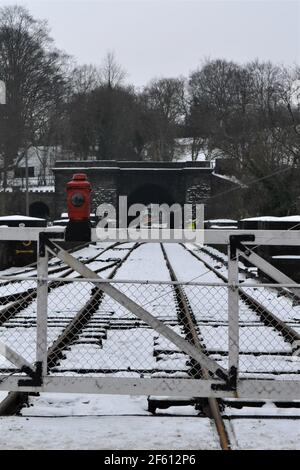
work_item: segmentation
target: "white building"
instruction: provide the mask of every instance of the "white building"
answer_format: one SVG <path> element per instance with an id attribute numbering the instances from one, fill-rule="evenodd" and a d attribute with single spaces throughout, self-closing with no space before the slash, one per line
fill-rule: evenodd
<path id="1" fill-rule="evenodd" d="M 54 177 L 52 172 L 52 168 L 55 164 L 56 159 L 61 158 L 61 148 L 53 146 L 49 147 L 40 146 L 36 147 L 30 147 L 27 151 L 27 159 L 25 153 L 19 156 L 17 166 L 9 174 L 9 185 L 15 187 L 24 187 L 26 176 L 26 159 L 28 166 L 29 187 L 37 186 L 50 186 L 54 185 Z"/>

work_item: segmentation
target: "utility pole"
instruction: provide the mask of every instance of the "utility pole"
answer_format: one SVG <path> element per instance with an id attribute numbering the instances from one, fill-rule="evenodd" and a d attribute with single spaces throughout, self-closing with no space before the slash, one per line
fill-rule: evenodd
<path id="1" fill-rule="evenodd" d="M 4 81 L 0 80 L 0 103 L 1 105 L 5 105 L 6 103 L 6 86 Z"/>
<path id="2" fill-rule="evenodd" d="M 25 215 L 28 216 L 29 216 L 29 189 L 28 170 L 28 150 L 26 147 L 25 154 L 25 173 L 26 187 L 25 206 Z"/>
<path id="3" fill-rule="evenodd" d="M 0 80 L 0 106 L 6 104 L 6 86 L 4 81 Z M 4 208 L 6 205 L 6 200 L 5 198 L 4 200 Z M 5 195 L 4 194 L 4 199 L 5 197 Z"/>

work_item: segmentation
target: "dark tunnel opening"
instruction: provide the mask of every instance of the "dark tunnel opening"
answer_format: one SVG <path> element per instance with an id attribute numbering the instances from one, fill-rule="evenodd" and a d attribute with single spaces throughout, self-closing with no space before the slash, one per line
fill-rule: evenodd
<path id="1" fill-rule="evenodd" d="M 50 215 L 49 207 L 44 202 L 36 201 L 38 202 L 33 202 L 29 207 L 29 214 L 31 217 L 35 217 L 39 218 L 48 219 Z"/>
<path id="2" fill-rule="evenodd" d="M 171 207 L 176 202 L 170 193 L 166 190 L 160 186 L 155 184 L 148 184 L 140 187 L 131 193 L 128 198 L 128 209 L 134 204 L 142 204 L 147 208 L 142 215 L 144 222 L 149 225 L 154 221 L 154 211 L 152 209 L 154 204 L 159 205 L 166 204 Z M 171 211 L 169 224 L 167 225 L 171 228 L 175 227 L 174 226 L 174 215 Z M 134 221 L 135 217 L 133 216 L 128 216 L 128 225 Z M 161 219 L 155 221 L 157 224 L 161 224 Z M 139 212 L 135 215 L 138 216 Z M 148 223 L 145 221 L 148 220 Z"/>

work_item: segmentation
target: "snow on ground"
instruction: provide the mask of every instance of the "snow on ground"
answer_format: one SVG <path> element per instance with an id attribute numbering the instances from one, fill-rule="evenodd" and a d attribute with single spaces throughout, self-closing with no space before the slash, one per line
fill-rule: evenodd
<path id="1" fill-rule="evenodd" d="M 239 409 L 230 406 L 230 402 L 234 402 L 234 399 L 226 399 L 227 403 L 229 403 L 225 407 L 224 415 L 230 417 L 235 417 L 240 418 L 241 416 L 248 417 L 270 417 L 287 418 L 293 416 L 300 418 L 300 408 L 296 408 L 296 402 L 299 406 L 299 400 L 297 403 L 295 400 L 295 407 L 289 407 L 287 408 L 279 406 L 272 402 L 267 400 L 262 406 L 243 406 L 243 408 Z"/>
<path id="2" fill-rule="evenodd" d="M 115 369 L 127 370 L 129 368 L 146 370 L 156 367 L 156 359 L 153 355 L 153 342 L 154 330 L 146 328 L 137 328 L 126 330 L 111 330 L 107 332 L 107 339 L 103 341 L 103 346 L 89 343 L 85 344 L 73 344 L 65 354 L 65 359 L 60 361 L 60 367 L 70 369 L 78 367 L 86 368 Z"/>
<path id="3" fill-rule="evenodd" d="M 173 268 L 179 281 L 185 281 L 189 282 L 191 281 L 209 283 L 220 283 L 220 279 L 210 270 L 207 269 L 204 264 L 200 262 L 189 254 L 183 247 L 178 244 L 164 244 L 165 249 L 169 258 Z"/>
<path id="4" fill-rule="evenodd" d="M 53 192 L 55 191 L 55 187 L 53 185 L 50 185 L 46 186 L 33 186 L 29 188 L 29 192 Z M 24 192 L 25 192 L 25 188 L 21 188 L 21 191 Z"/>
<path id="5" fill-rule="evenodd" d="M 41 417 L 89 416 L 130 415 L 151 415 L 147 410 L 147 401 L 146 397 L 142 396 L 104 395 L 90 394 L 75 394 L 53 393 L 42 393 L 39 397 L 29 397 L 29 406 L 22 409 L 22 416 Z"/>
<path id="6" fill-rule="evenodd" d="M 175 141 L 176 145 L 175 146 L 175 150 L 174 161 L 179 162 L 193 161 L 192 149 L 193 145 L 193 139 L 191 138 L 176 138 Z M 207 161 L 207 157 L 204 151 L 199 151 L 197 157 L 197 161 Z"/>
<path id="7" fill-rule="evenodd" d="M 164 410 L 158 410 L 153 417 L 147 410 L 147 397 L 69 394 L 44 394 L 34 398 L 36 406 L 23 409 L 22 416 L 0 418 L 0 449 L 98 449 L 131 450 L 144 449 L 148 450 L 171 449 L 177 450 L 182 449 L 220 449 L 218 440 L 213 423 L 209 419 L 197 416 L 193 407 L 174 407 Z M 300 449 L 300 421 L 286 416 L 288 410 L 276 408 L 271 402 L 259 408 L 248 407 L 241 410 L 230 409 L 230 420 L 224 420 L 233 449 Z M 247 413 L 254 417 L 237 417 Z M 267 415 L 281 416 L 277 419 Z M 299 410 L 295 408 L 296 413 L 299 417 Z M 264 417 L 255 417 L 256 414 Z"/>
<path id="8" fill-rule="evenodd" d="M 62 369 L 80 367 L 84 368 L 119 369 L 125 370 L 129 368 L 145 370 L 158 368 L 165 369 L 166 363 L 158 363 L 153 354 L 154 339 L 158 334 L 152 329 L 135 327 L 134 323 L 137 319 L 125 308 L 109 297 L 105 295 L 98 310 L 93 316 L 93 320 L 106 320 L 109 316 L 109 322 L 113 324 L 118 320 L 126 321 L 131 327 L 127 330 L 107 329 L 107 338 L 103 340 L 102 344 L 73 344 L 65 354 L 65 358 L 59 362 Z M 164 260 L 161 248 L 158 244 L 143 244 L 131 253 L 129 257 L 116 273 L 115 280 L 136 280 L 170 280 L 170 276 Z M 116 284 L 116 287 L 139 303 L 146 306 L 148 310 L 156 316 L 165 316 L 177 321 L 177 314 L 173 291 L 172 287 L 147 284 L 140 285 L 130 284 Z M 91 321 L 90 328 L 94 327 Z"/>
<path id="9" fill-rule="evenodd" d="M 245 419 L 235 419 L 225 424 L 232 444 L 233 449 L 254 450 L 300 450 L 300 423 L 299 419 L 268 419 L 249 418 Z"/>
<path id="10" fill-rule="evenodd" d="M 208 418 L 168 416 L 101 416 L 99 417 L 33 418 L 19 417 L 12 417 L 0 418 L 0 449 L 98 449 L 131 450 L 172 449 L 176 450 L 183 449 L 220 449 L 213 426 Z"/>

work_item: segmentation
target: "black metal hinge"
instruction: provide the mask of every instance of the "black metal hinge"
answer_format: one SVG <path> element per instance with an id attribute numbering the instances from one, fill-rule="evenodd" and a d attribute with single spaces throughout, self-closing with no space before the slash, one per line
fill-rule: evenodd
<path id="1" fill-rule="evenodd" d="M 50 232 L 48 233 L 44 232 L 40 232 L 39 237 L 39 256 L 41 257 L 45 257 L 46 253 L 46 245 L 49 243 L 50 239 L 58 239 L 62 240 L 62 235 L 64 238 L 64 233 L 60 232 Z"/>
<path id="2" fill-rule="evenodd" d="M 218 384 L 212 384 L 211 389 L 217 391 L 217 390 L 226 391 L 235 391 L 237 387 L 237 368 L 233 366 L 232 366 L 229 371 L 228 377 L 226 377 L 226 383 Z"/>
<path id="3" fill-rule="evenodd" d="M 29 379 L 21 379 L 18 381 L 18 385 L 21 386 L 42 386 L 43 382 L 42 377 L 42 362 L 39 361 L 35 363 L 35 370 L 27 366 L 23 366 L 20 371 L 25 373 L 31 378 Z"/>
<path id="4" fill-rule="evenodd" d="M 236 252 L 238 248 L 241 252 L 245 252 L 248 250 L 246 246 L 241 242 L 254 241 L 255 241 L 255 235 L 250 234 L 248 235 L 231 235 L 229 236 L 230 250 L 230 259 L 232 260 L 236 259 Z"/>

